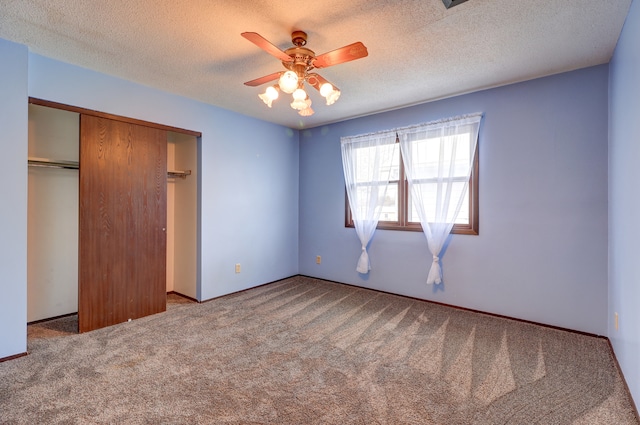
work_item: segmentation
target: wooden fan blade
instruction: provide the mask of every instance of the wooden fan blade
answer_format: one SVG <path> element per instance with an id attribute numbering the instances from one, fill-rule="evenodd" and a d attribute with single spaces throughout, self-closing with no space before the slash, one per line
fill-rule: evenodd
<path id="1" fill-rule="evenodd" d="M 263 77 L 257 78 L 254 80 L 248 81 L 243 85 L 254 87 L 259 86 L 270 81 L 276 80 L 281 77 L 280 76 L 281 72 L 275 72 L 272 74 L 266 75 Z"/>
<path id="2" fill-rule="evenodd" d="M 259 47 L 268 53 L 285 62 L 293 61 L 291 57 L 257 33 L 253 32 L 244 32 L 240 34 L 248 40 L 252 42 Z"/>
<path id="3" fill-rule="evenodd" d="M 271 81 L 276 80 L 280 77 L 281 73 L 282 72 L 278 72 L 262 77 L 261 77 L 257 79 L 249 81 L 244 83 L 244 85 L 255 87 Z"/>
<path id="4" fill-rule="evenodd" d="M 309 73 L 307 77 L 307 82 L 313 87 L 317 90 L 320 91 L 321 86 L 326 83 L 330 83 L 331 85 L 335 87 L 335 86 L 323 77 L 316 73 Z"/>
<path id="5" fill-rule="evenodd" d="M 357 42 L 317 56 L 312 63 L 315 68 L 324 68 L 346 62 L 362 58 L 368 56 L 367 49 L 362 42 Z"/>

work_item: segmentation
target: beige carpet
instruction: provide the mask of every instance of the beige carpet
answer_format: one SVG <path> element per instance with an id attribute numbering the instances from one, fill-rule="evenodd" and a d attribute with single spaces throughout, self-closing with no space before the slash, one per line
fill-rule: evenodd
<path id="1" fill-rule="evenodd" d="M 29 356 L 0 364 L 0 422 L 10 424 L 134 423 L 139 424 L 606 424 L 639 424 L 606 340 L 450 308 L 396 296 L 310 278 L 296 277 L 201 304 L 170 302 L 168 312 L 80 335 L 74 333 L 75 316 L 29 326 Z"/>

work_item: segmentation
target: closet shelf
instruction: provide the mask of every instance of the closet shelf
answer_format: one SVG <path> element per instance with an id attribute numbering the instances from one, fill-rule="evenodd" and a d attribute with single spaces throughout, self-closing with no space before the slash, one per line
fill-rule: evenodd
<path id="1" fill-rule="evenodd" d="M 168 177 L 179 178 L 184 179 L 192 173 L 191 170 L 186 170 L 184 171 L 168 171 Z"/>

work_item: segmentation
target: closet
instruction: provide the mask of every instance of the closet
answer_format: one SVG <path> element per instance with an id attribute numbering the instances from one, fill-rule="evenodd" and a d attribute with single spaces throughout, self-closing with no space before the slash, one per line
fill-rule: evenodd
<path id="1" fill-rule="evenodd" d="M 166 292 L 176 292 L 192 298 L 197 298 L 197 223 L 198 211 L 197 180 L 198 134 L 176 129 L 74 110 L 31 104 L 29 112 L 28 283 L 28 322 L 79 312 L 79 331 L 87 331 L 164 311 L 166 307 Z"/>

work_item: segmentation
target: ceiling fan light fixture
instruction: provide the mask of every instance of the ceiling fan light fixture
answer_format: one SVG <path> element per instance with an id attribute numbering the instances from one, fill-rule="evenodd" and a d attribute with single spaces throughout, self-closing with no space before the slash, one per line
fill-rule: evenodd
<path id="1" fill-rule="evenodd" d="M 310 116 L 314 114 L 314 110 L 310 107 L 308 107 L 304 109 L 299 111 L 298 114 L 302 116 Z"/>
<path id="2" fill-rule="evenodd" d="M 308 105 L 306 101 L 307 95 L 305 91 L 301 88 L 297 88 L 293 93 L 292 96 L 294 100 L 291 104 L 292 108 L 300 111 L 308 107 Z"/>
<path id="3" fill-rule="evenodd" d="M 320 94 L 324 97 L 326 98 L 333 90 L 334 92 L 334 88 L 332 84 L 327 82 L 327 83 L 322 84 L 322 85 L 320 88 Z"/>
<path id="4" fill-rule="evenodd" d="M 258 95 L 260 99 L 262 99 L 265 104 L 270 108 L 272 107 L 272 102 L 278 98 L 279 94 L 277 88 L 274 86 L 269 86 L 264 93 Z"/>
<path id="5" fill-rule="evenodd" d="M 294 100 L 300 100 L 304 101 L 307 97 L 307 95 L 305 91 L 301 88 L 297 88 L 292 94 L 292 98 L 293 96 Z"/>
<path id="6" fill-rule="evenodd" d="M 278 98 L 279 94 L 278 92 L 278 88 L 275 86 L 270 86 L 266 89 L 265 94 L 266 94 L 272 99 L 274 100 Z"/>
<path id="7" fill-rule="evenodd" d="M 298 87 L 298 75 L 294 72 L 289 70 L 283 73 L 280 77 L 279 82 L 279 86 L 282 91 L 289 94 L 293 93 Z"/>
<path id="8" fill-rule="evenodd" d="M 295 100 L 289 105 L 294 109 L 299 110 L 299 111 L 307 108 L 307 106 L 304 100 Z"/>
<path id="9" fill-rule="evenodd" d="M 335 103 L 339 98 L 341 93 L 339 89 L 334 89 L 333 91 L 328 94 L 325 98 L 326 98 L 326 105 L 331 105 Z"/>
<path id="10" fill-rule="evenodd" d="M 308 96 L 305 100 L 306 106 L 306 108 L 298 111 L 299 115 L 304 116 L 309 116 L 314 114 L 314 110 L 311 107 L 312 102 L 310 98 Z"/>
<path id="11" fill-rule="evenodd" d="M 272 107 L 273 98 L 272 100 L 265 92 L 258 95 L 261 100 L 270 108 Z"/>
<path id="12" fill-rule="evenodd" d="M 308 116 L 314 113 L 311 107 L 311 102 L 304 89 L 304 83 L 308 84 L 319 92 L 325 99 L 327 105 L 331 105 L 337 101 L 342 92 L 322 77 L 311 70 L 329 67 L 369 56 L 367 49 L 360 41 L 320 55 L 316 55 L 313 50 L 306 48 L 307 33 L 295 30 L 292 34 L 292 42 L 295 46 L 283 51 L 260 35 L 254 32 L 243 32 L 241 35 L 271 55 L 279 59 L 287 70 L 283 72 L 277 72 L 243 83 L 248 86 L 254 87 L 278 79 L 278 84 L 258 96 L 270 107 L 280 91 L 288 94 L 292 94 L 293 100 L 290 105 L 294 109 L 302 116 Z M 449 0 L 453 1 L 467 1 L 465 0 Z"/>

